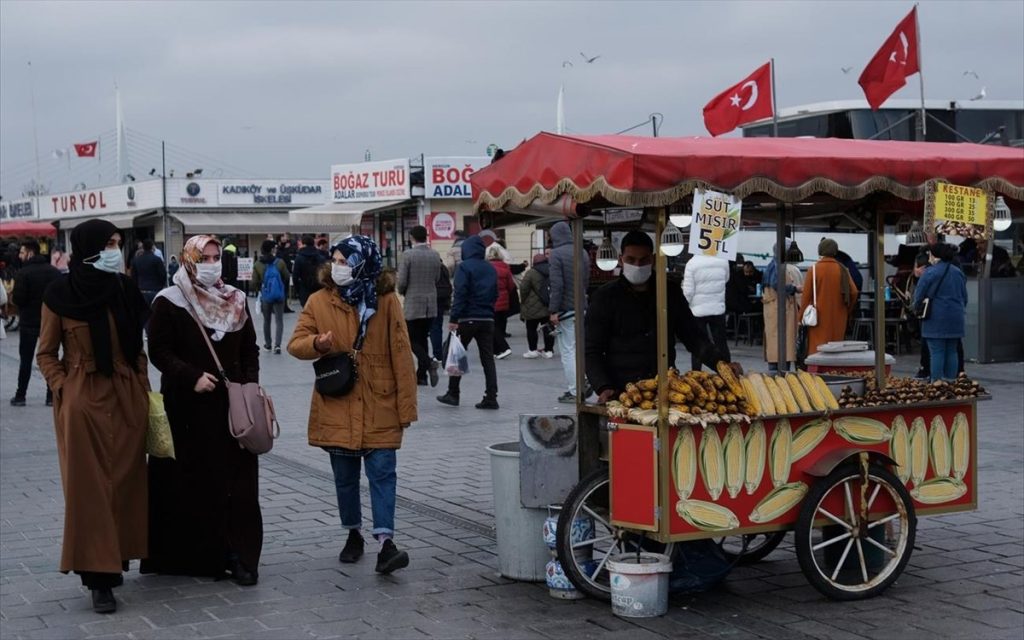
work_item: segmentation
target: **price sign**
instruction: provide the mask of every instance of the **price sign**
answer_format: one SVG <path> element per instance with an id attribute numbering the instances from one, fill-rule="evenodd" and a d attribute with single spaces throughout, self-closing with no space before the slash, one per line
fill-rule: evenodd
<path id="1" fill-rule="evenodd" d="M 738 245 L 738 235 L 741 225 L 741 213 L 742 201 L 729 194 L 711 191 L 696 190 L 693 197 L 692 220 L 690 230 L 689 250 L 691 254 L 717 257 L 729 260 L 735 259 Z"/>
<path id="2" fill-rule="evenodd" d="M 953 235 L 968 238 L 982 239 L 991 236 L 991 213 L 989 209 L 995 205 L 992 195 L 983 189 L 935 181 L 928 184 L 926 198 L 926 228 L 934 228 L 937 233 L 945 235 Z"/>
<path id="3" fill-rule="evenodd" d="M 254 259 L 250 257 L 248 258 L 237 258 L 238 266 L 238 280 L 243 281 L 248 281 L 252 280 L 253 274 Z"/>

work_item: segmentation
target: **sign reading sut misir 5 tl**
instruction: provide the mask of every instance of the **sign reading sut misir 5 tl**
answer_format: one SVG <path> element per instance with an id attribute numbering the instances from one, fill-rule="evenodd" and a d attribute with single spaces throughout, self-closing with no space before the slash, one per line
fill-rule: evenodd
<path id="1" fill-rule="evenodd" d="M 738 235 L 741 225 L 741 209 L 742 201 L 728 194 L 711 191 L 696 190 L 693 195 L 692 219 L 690 231 L 689 252 L 694 255 L 702 255 L 731 260 L 735 259 L 738 245 Z"/>
<path id="2" fill-rule="evenodd" d="M 332 198 L 334 202 L 365 202 L 399 200 L 411 198 L 409 160 L 405 158 L 396 160 L 381 161 L 342 165 L 333 165 L 331 169 L 331 182 Z"/>

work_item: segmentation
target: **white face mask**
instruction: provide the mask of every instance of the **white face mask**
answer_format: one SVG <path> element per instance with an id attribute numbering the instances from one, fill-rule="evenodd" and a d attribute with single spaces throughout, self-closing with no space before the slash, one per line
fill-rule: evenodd
<path id="1" fill-rule="evenodd" d="M 336 285 L 341 286 L 345 286 L 353 282 L 352 271 L 352 267 L 348 265 L 341 265 L 334 262 L 331 267 L 331 276 Z"/>
<path id="2" fill-rule="evenodd" d="M 632 284 L 637 285 L 645 283 L 650 278 L 652 271 L 652 265 L 637 266 L 635 265 L 623 264 L 622 267 L 623 276 Z"/>
<path id="3" fill-rule="evenodd" d="M 196 279 L 198 283 L 205 287 L 212 287 L 221 279 L 222 273 L 222 263 L 218 261 L 215 263 L 200 263 L 196 265 Z"/>
<path id="4" fill-rule="evenodd" d="M 124 273 L 124 265 L 123 256 L 120 249 L 113 248 L 111 249 L 106 249 L 100 252 L 96 260 L 92 262 L 93 266 L 99 270 L 111 273 Z"/>

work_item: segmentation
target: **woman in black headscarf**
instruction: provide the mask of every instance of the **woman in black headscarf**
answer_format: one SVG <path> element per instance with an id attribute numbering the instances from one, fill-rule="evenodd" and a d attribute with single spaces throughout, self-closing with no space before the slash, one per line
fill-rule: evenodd
<path id="1" fill-rule="evenodd" d="M 75 571 L 91 591 L 94 609 L 101 613 L 113 612 L 117 606 L 111 588 L 120 585 L 129 560 L 147 556 L 147 479 L 145 459 L 149 383 L 142 335 L 149 310 L 133 280 L 123 275 L 122 239 L 115 226 L 103 220 L 90 220 L 77 226 L 71 233 L 72 254 L 68 273 L 52 283 L 44 294 L 37 361 L 54 395 L 53 408 L 59 458 L 65 498 L 65 523 L 60 571 Z"/>

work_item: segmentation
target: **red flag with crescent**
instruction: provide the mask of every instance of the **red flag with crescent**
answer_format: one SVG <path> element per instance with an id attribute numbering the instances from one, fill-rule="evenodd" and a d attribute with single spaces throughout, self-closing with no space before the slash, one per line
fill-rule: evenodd
<path id="1" fill-rule="evenodd" d="M 771 73 L 771 62 L 764 64 L 743 80 L 714 97 L 703 109 L 704 120 L 707 129 L 714 137 L 733 130 L 742 124 L 771 117 L 773 113 L 773 107 Z"/>
<path id="2" fill-rule="evenodd" d="M 911 11 L 897 26 L 865 68 L 858 80 L 872 109 L 876 110 L 894 93 L 905 85 L 907 77 L 919 72 L 920 68 L 919 60 L 916 5 Z"/>
<path id="3" fill-rule="evenodd" d="M 92 141 L 94 142 L 80 143 L 82 144 L 76 143 L 74 145 L 75 152 L 77 157 L 95 157 L 98 146 L 98 141 Z"/>

